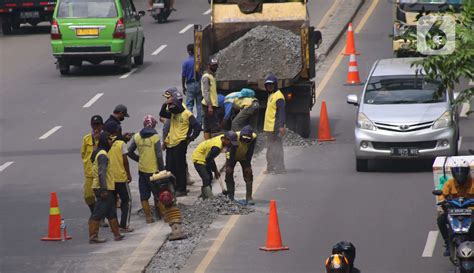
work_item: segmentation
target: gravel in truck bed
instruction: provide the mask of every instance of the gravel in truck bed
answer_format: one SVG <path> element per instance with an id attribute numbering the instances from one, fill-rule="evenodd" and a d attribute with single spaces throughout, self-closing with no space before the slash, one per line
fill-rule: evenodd
<path id="1" fill-rule="evenodd" d="M 299 36 L 288 30 L 281 29 L 273 26 L 259 26 L 248 31 L 245 35 L 233 42 L 227 47 L 220 51 L 216 54 L 219 64 L 216 76 L 218 80 L 247 80 L 254 81 L 265 78 L 270 72 L 280 79 L 290 79 L 295 77 L 301 70 L 302 65 L 301 56 L 301 44 Z"/>

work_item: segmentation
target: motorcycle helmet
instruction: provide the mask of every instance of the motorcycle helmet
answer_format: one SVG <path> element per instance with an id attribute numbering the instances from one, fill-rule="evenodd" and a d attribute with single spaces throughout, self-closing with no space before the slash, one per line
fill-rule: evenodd
<path id="1" fill-rule="evenodd" d="M 350 273 L 350 269 L 349 262 L 346 257 L 340 254 L 333 254 L 326 260 L 325 265 L 326 269 L 326 273 Z"/>
<path id="2" fill-rule="evenodd" d="M 355 258 L 356 258 L 356 249 L 354 245 L 351 242 L 347 241 L 341 241 L 334 245 L 332 250 L 332 254 L 340 254 L 347 258 L 348 261 L 350 266 L 353 267 Z"/>
<path id="3" fill-rule="evenodd" d="M 469 181 L 471 179 L 470 174 L 470 165 L 466 160 L 462 159 L 454 159 L 453 162 L 451 169 L 451 173 L 454 179 L 459 185 L 463 185 Z"/>

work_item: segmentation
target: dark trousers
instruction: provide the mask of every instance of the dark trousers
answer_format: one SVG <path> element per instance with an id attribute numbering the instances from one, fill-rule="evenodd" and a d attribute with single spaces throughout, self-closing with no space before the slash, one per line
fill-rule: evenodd
<path id="1" fill-rule="evenodd" d="M 219 108 L 215 107 L 213 107 L 213 112 L 210 116 L 207 111 L 208 107 L 204 105 L 202 105 L 202 110 L 204 114 L 203 117 L 203 131 L 206 133 L 212 133 L 219 132 L 220 130 L 220 126 L 219 122 L 218 113 Z"/>
<path id="2" fill-rule="evenodd" d="M 96 202 L 94 208 L 94 209 L 90 218 L 92 220 L 99 221 L 102 219 L 106 218 L 109 220 L 117 218 L 116 212 L 115 195 L 114 191 L 107 191 L 108 193 L 107 197 L 103 200 L 100 195 L 101 190 L 97 189 L 94 189 L 94 193 L 96 197 Z"/>
<path id="3" fill-rule="evenodd" d="M 438 216 L 437 221 L 438 227 L 442 237 L 445 243 L 448 243 L 449 237 L 449 225 L 446 211 Z"/>
<path id="4" fill-rule="evenodd" d="M 130 191 L 129 184 L 128 182 L 123 182 L 121 183 L 116 183 L 115 186 L 115 191 L 118 195 L 121 201 L 121 208 L 120 206 L 121 212 L 120 227 L 122 228 L 126 228 L 128 227 L 130 222 L 131 208 L 131 195 Z"/>
<path id="5" fill-rule="evenodd" d="M 267 162 L 267 171 L 276 171 L 276 172 L 285 170 L 284 159 L 283 142 L 281 137 L 277 133 L 273 132 L 265 132 L 267 144 L 266 146 L 267 148 L 266 156 Z"/>
<path id="6" fill-rule="evenodd" d="M 232 121 L 232 130 L 236 132 L 241 130 L 245 126 L 249 125 L 255 130 L 257 130 L 259 114 L 259 107 L 260 109 L 259 103 L 255 101 L 252 105 L 244 109 L 240 110 L 240 111 L 235 117 Z"/>
<path id="7" fill-rule="evenodd" d="M 152 189 L 150 181 L 150 176 L 154 175 L 152 173 L 148 173 L 140 172 L 139 170 L 139 186 L 140 200 L 143 201 L 148 201 L 151 196 L 152 192 Z"/>
<path id="8" fill-rule="evenodd" d="M 249 183 L 253 182 L 253 173 L 251 163 L 247 161 L 238 161 L 240 164 L 242 168 L 243 174 L 243 176 L 245 183 Z M 226 174 L 225 179 L 226 183 L 230 183 L 234 184 L 234 170 L 237 162 L 236 161 L 233 165 L 228 161 L 227 160 L 226 167 Z"/>
<path id="9" fill-rule="evenodd" d="M 172 173 L 176 178 L 176 191 L 186 192 L 187 188 L 187 175 L 186 171 L 187 165 L 186 157 L 187 149 L 187 141 L 185 140 L 181 142 L 176 146 L 171 148 L 167 148 L 166 153 L 166 169 Z"/>
<path id="10" fill-rule="evenodd" d="M 205 165 L 196 163 L 194 163 L 195 168 L 201 178 L 203 182 L 203 187 L 210 186 L 211 186 L 212 182 L 212 178 L 213 178 L 211 169 Z"/>

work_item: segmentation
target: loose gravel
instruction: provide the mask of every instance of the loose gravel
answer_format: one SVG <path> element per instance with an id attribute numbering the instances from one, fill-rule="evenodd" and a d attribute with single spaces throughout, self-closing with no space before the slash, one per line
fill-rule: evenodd
<path id="1" fill-rule="evenodd" d="M 234 201 L 230 201 L 226 196 L 220 194 L 207 200 L 198 199 L 193 205 L 179 205 L 183 218 L 184 225 L 183 226 L 184 231 L 188 234 L 188 238 L 180 241 L 166 241 L 159 250 L 144 272 L 151 273 L 178 273 L 184 266 L 196 247 L 205 235 L 213 221 L 220 215 L 250 214 L 255 210 L 251 207 L 242 205 Z"/>
<path id="2" fill-rule="evenodd" d="M 219 66 L 216 76 L 218 80 L 246 80 L 255 81 L 263 79 L 271 73 L 280 79 L 293 79 L 301 70 L 302 65 L 301 56 L 301 46 L 300 37 L 288 30 L 281 29 L 273 26 L 259 26 L 248 31 L 245 35 L 233 42 L 227 47 L 217 53 L 216 56 L 219 62 Z"/>
<path id="3" fill-rule="evenodd" d="M 303 138 L 299 135 L 291 130 L 287 129 L 287 131 L 283 139 L 283 146 L 287 147 L 304 146 L 308 146 L 312 145 L 312 142 L 308 139 Z M 257 141 L 255 149 L 255 154 L 257 154 L 265 149 L 265 134 L 262 132 L 260 132 L 257 137 Z"/>

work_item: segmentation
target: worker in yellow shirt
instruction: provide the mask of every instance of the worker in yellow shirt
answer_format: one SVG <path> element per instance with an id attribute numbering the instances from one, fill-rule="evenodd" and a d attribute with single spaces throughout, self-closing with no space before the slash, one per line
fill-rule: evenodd
<path id="1" fill-rule="evenodd" d="M 267 167 L 264 173 L 282 174 L 286 173 L 284 162 L 283 137 L 286 133 L 285 122 L 286 117 L 285 104 L 285 98 L 282 92 L 278 88 L 278 79 L 273 75 L 269 75 L 265 81 L 265 88 L 268 93 L 268 98 L 264 121 L 264 128 L 263 130 L 266 136 L 267 142 L 267 151 L 266 155 L 267 163 Z"/>
<path id="2" fill-rule="evenodd" d="M 217 115 L 217 111 L 219 107 L 218 101 L 217 86 L 217 82 L 215 76 L 215 74 L 218 68 L 218 63 L 217 58 L 213 57 L 208 61 L 208 70 L 204 72 L 204 73 L 201 79 L 201 90 L 203 99 L 202 102 L 202 110 L 204 115 L 203 119 L 204 139 L 211 139 L 211 134 L 220 130 L 219 121 Z"/>
<path id="3" fill-rule="evenodd" d="M 113 143 L 108 154 L 109 154 L 109 163 L 112 169 L 115 183 L 115 196 L 119 196 L 121 203 L 120 209 L 121 211 L 121 217 L 119 226 L 120 228 L 120 232 L 127 233 L 134 231 L 129 226 L 131 210 L 131 195 L 130 191 L 129 184 L 132 180 L 131 174 L 130 173 L 129 164 L 127 156 L 128 153 L 126 144 L 123 140 L 116 138 Z M 116 130 L 115 134 L 119 133 Z"/>
<path id="4" fill-rule="evenodd" d="M 82 140 L 81 152 L 81 156 L 83 163 L 84 174 L 84 178 L 83 193 L 85 202 L 89 206 L 91 213 L 94 209 L 95 202 L 95 198 L 94 193 L 92 189 L 92 183 L 93 179 L 92 166 L 91 156 L 93 152 L 97 147 L 99 134 L 102 132 L 103 126 L 103 118 L 99 115 L 93 115 L 90 121 L 90 124 L 92 131 L 84 136 Z"/>
<path id="5" fill-rule="evenodd" d="M 162 107 L 162 111 L 160 111 L 160 117 L 165 118 L 170 120 L 169 131 L 164 141 L 164 143 L 166 150 L 166 167 L 176 178 L 176 196 L 178 197 L 187 195 L 187 171 L 186 173 L 187 167 L 186 156 L 188 144 L 199 136 L 201 130 L 201 126 L 194 116 L 189 110 L 185 109 L 181 101 L 179 101 L 178 97 L 173 97 L 173 99 L 168 103 L 166 108 Z"/>
<path id="6" fill-rule="evenodd" d="M 93 164 L 92 170 L 93 176 L 93 182 L 92 186 L 96 199 L 96 203 L 89 221 L 89 243 L 102 243 L 107 241 L 98 237 L 100 222 L 104 217 L 108 219 L 115 240 L 118 241 L 122 240 L 125 236 L 120 234 L 116 211 L 114 194 L 115 186 L 113 173 L 108 152 L 109 152 L 112 143 L 115 138 L 109 132 L 103 132 L 99 134 L 98 142 L 98 146 L 90 157 Z"/>
<path id="7" fill-rule="evenodd" d="M 164 170 L 164 165 L 160 138 L 155 128 L 157 121 L 151 114 L 144 117 L 143 124 L 144 128 L 133 136 L 132 140 L 128 149 L 128 156 L 134 161 L 138 162 L 139 178 L 139 189 L 141 202 L 147 223 L 153 223 L 154 221 L 148 199 L 152 196 L 152 190 L 150 182 L 150 177 L 155 173 Z M 159 211 L 158 204 L 159 203 L 155 202 L 156 209 Z M 138 156 L 134 151 L 138 149 Z"/>
<path id="8" fill-rule="evenodd" d="M 253 172 L 251 163 L 256 143 L 257 136 L 249 125 L 246 125 L 241 131 L 236 133 L 238 138 L 238 146 L 231 148 L 227 153 L 227 158 L 225 171 L 226 171 L 225 180 L 229 199 L 234 200 L 235 187 L 234 174 L 234 169 L 238 161 L 242 168 L 243 176 L 246 186 L 246 198 L 245 200 L 246 204 L 254 204 L 252 196 L 253 186 Z"/>
<path id="9" fill-rule="evenodd" d="M 232 146 L 237 146 L 238 144 L 237 134 L 233 131 L 229 131 L 223 134 L 204 141 L 199 144 L 192 154 L 192 160 L 194 164 L 196 170 L 200 176 L 203 182 L 202 191 L 202 196 L 204 200 L 213 196 L 211 185 L 213 176 L 212 177 L 212 173 L 214 173 L 214 177 L 219 180 L 220 174 L 215 163 L 215 159 L 224 149 L 225 151 Z"/>
<path id="10" fill-rule="evenodd" d="M 258 101 L 255 97 L 255 91 L 244 87 L 241 91 L 235 92 L 229 94 L 225 97 L 224 106 L 225 112 L 224 117 L 222 122 L 225 126 L 235 112 L 236 114 L 231 123 L 231 130 L 235 131 L 235 132 L 239 131 L 244 127 L 250 124 L 255 131 L 257 128 L 259 116 L 260 106 Z"/>

